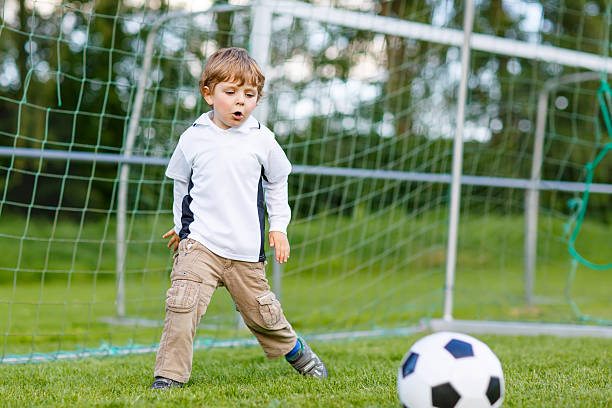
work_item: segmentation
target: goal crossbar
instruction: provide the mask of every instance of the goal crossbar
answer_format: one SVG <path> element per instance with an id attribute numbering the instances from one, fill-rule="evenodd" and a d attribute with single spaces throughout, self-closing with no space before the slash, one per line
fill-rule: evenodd
<path id="1" fill-rule="evenodd" d="M 265 0 L 260 2 L 273 9 L 276 14 L 286 15 L 350 28 L 373 31 L 378 33 L 414 39 L 435 43 L 460 47 L 463 41 L 464 35 L 463 30 L 437 27 L 421 23 L 352 11 L 313 5 L 299 2 L 282 0 Z M 612 59 L 593 54 L 543 44 L 533 43 L 477 33 L 471 33 L 470 48 L 472 50 L 560 64 L 566 66 L 582 68 L 594 71 L 612 71 Z"/>

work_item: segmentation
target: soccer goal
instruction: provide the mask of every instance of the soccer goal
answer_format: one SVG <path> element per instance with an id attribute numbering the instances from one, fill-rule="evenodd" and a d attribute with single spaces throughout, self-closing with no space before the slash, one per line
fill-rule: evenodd
<path id="1" fill-rule="evenodd" d="M 0 242 L 6 253 L 0 261 L 0 362 L 6 363 L 155 351 L 160 336 L 172 257 L 160 235 L 172 227 L 172 182 L 164 177 L 165 165 L 182 131 L 207 107 L 196 87 L 206 57 L 223 46 L 246 47 L 266 73 L 265 97 L 254 115 L 274 131 L 294 167 L 288 183 L 293 217 L 288 232 L 292 248 L 290 261 L 281 268 L 268 251 L 267 276 L 295 330 L 308 337 L 328 340 L 366 336 L 391 336 L 444 328 L 475 332 L 611 336 L 612 132 L 609 88 L 611 11 L 593 2 L 554 5 L 525 2 L 485 4 L 469 2 L 304 2 L 263 0 L 244 4 L 207 5 L 201 10 L 172 8 L 164 1 L 158 9 L 145 2 L 100 0 L 76 5 L 58 1 L 0 2 Z M 219 288 L 199 326 L 196 348 L 254 344 L 254 339 L 241 323 L 227 291 Z"/>

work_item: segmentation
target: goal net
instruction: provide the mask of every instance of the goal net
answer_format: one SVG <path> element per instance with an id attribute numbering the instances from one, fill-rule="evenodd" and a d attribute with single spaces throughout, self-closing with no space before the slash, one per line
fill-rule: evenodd
<path id="1" fill-rule="evenodd" d="M 164 177 L 165 165 L 181 133 L 207 108 L 196 87 L 206 58 L 222 46 L 247 47 L 266 72 L 266 96 L 254 114 L 271 128 L 294 166 L 289 181 L 291 259 L 281 267 L 271 262 L 274 253 L 268 249 L 267 276 L 297 332 L 322 339 L 406 334 L 422 328 L 424 320 L 442 317 L 445 297 L 453 145 L 457 128 L 464 10 L 462 2 L 302 2 L 266 1 L 247 6 L 226 4 L 206 10 L 182 9 L 135 0 L 83 2 L 4 0 L 0 4 L 0 242 L 5 254 L 0 260 L 0 363 L 153 351 L 159 341 L 172 258 L 161 235 L 172 227 L 172 182 Z M 463 137 L 463 161 L 452 311 L 457 319 L 609 325 L 612 200 L 608 71 L 610 11 L 595 2 L 543 4 L 528 1 L 478 3 L 471 40 Z M 253 343 L 224 288 L 217 290 L 198 328 L 197 348 Z"/>

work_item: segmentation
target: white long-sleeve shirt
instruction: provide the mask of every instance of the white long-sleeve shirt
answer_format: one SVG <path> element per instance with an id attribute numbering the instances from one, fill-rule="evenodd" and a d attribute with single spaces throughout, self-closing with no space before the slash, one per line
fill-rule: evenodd
<path id="1" fill-rule="evenodd" d="M 288 202 L 287 179 L 291 169 L 291 165 L 272 132 L 251 116 L 241 126 L 223 130 L 213 123 L 208 114 L 203 114 L 181 136 L 166 170 L 166 175 L 174 180 L 174 202 L 173 207 L 175 230 L 182 240 L 188 237 L 196 240 L 218 255 L 231 259 L 253 262 L 265 260 L 264 245 L 265 216 L 264 207 L 265 202 L 271 231 L 285 232 L 291 217 L 291 212 Z"/>

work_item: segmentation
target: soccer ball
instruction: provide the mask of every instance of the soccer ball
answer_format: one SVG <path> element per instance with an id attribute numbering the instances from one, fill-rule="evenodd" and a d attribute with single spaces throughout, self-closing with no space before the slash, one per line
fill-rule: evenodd
<path id="1" fill-rule="evenodd" d="M 500 361 L 486 344 L 466 334 L 447 332 L 440 332 L 425 337 L 416 342 L 407 353 L 403 359 L 398 372 L 397 388 L 400 401 L 405 408 L 480 408 L 501 407 L 504 395 L 504 378 Z"/>

